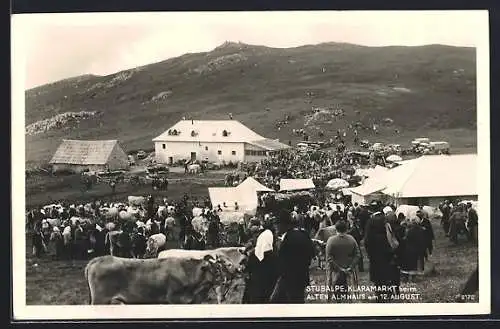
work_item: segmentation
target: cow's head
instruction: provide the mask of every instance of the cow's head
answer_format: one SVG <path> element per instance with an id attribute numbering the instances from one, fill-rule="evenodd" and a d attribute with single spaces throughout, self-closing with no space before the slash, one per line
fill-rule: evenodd
<path id="1" fill-rule="evenodd" d="M 319 256 L 325 254 L 326 243 L 324 241 L 316 239 L 312 239 L 312 241 L 316 255 Z"/>
<path id="2" fill-rule="evenodd" d="M 149 238 L 146 242 L 146 250 L 144 256 L 146 258 L 156 258 L 158 250 L 158 245 L 154 239 Z"/>
<path id="3" fill-rule="evenodd" d="M 217 282 L 224 283 L 230 279 L 234 278 L 240 271 L 239 267 L 234 264 L 228 257 L 220 255 L 207 255 L 203 258 L 207 263 L 206 269 L 213 274 Z"/>

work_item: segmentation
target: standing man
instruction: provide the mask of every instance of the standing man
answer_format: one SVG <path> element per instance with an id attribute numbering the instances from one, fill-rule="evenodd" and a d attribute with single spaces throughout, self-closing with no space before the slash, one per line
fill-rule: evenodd
<path id="1" fill-rule="evenodd" d="M 417 217 L 419 217 L 419 221 L 421 226 L 423 230 L 424 244 L 424 257 L 426 261 L 430 255 L 431 257 L 433 250 L 433 242 L 435 238 L 432 225 L 430 221 L 423 211 L 419 210 L 417 212 Z M 423 271 L 423 267 L 422 265 L 422 269 Z"/>
<path id="2" fill-rule="evenodd" d="M 469 236 L 471 240 L 472 241 L 476 243 L 477 243 L 478 235 L 478 215 L 476 211 L 472 206 L 472 205 L 471 201 L 467 203 L 468 215 L 467 228 L 469 232 Z"/>
<path id="3" fill-rule="evenodd" d="M 370 217 L 370 214 L 366 205 L 361 205 L 358 215 L 359 224 L 361 229 L 361 233 L 364 235 L 365 233 L 366 225 Z"/>
<path id="4" fill-rule="evenodd" d="M 342 298 L 341 291 L 347 292 L 349 283 L 357 285 L 357 267 L 360 257 L 361 257 L 358 244 L 354 238 L 347 233 L 348 226 L 345 220 L 341 220 L 335 224 L 337 234 L 328 238 L 326 246 L 327 278 L 327 283 L 335 292 L 335 299 L 338 300 Z M 341 288 L 343 290 L 335 289 L 337 288 Z"/>
<path id="5" fill-rule="evenodd" d="M 449 235 L 450 221 L 449 222 L 450 217 L 450 213 L 451 211 L 448 200 L 445 200 L 444 204 L 440 207 L 440 209 L 442 213 L 442 218 L 441 223 L 445 233 L 446 237 L 450 236 Z"/>
<path id="6" fill-rule="evenodd" d="M 387 221 L 385 216 L 382 212 L 379 204 L 373 204 L 373 213 L 369 219 L 366 226 L 364 238 L 365 248 L 367 252 L 369 260 L 369 269 L 370 281 L 374 283 L 377 287 L 377 302 L 389 302 L 385 300 L 381 292 L 385 290 L 389 294 L 399 294 L 400 276 L 400 272 L 398 264 L 396 261 L 396 252 L 389 243 L 388 238 L 388 228 L 386 225 Z M 388 287 L 396 287 L 393 289 L 387 290 Z"/>
<path id="7" fill-rule="evenodd" d="M 305 289 L 309 282 L 309 269 L 314 253 L 314 247 L 311 239 L 306 231 L 298 227 L 298 222 L 292 219 L 290 215 L 287 211 L 282 211 L 280 215 L 280 222 L 287 224 L 288 228 L 279 249 L 278 260 L 278 273 L 279 277 L 271 297 L 271 302 L 288 304 L 295 303 L 305 303 Z"/>

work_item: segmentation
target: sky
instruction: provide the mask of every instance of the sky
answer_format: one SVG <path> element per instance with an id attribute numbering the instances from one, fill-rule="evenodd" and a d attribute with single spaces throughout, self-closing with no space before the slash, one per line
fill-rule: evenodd
<path id="1" fill-rule="evenodd" d="M 486 11 L 410 11 L 406 12 L 330 11 L 316 12 L 310 11 L 290 12 L 229 12 L 125 13 L 33 14 L 13 15 L 12 41 L 20 43 L 25 62 L 25 83 L 26 89 L 63 79 L 84 74 L 108 75 L 123 70 L 161 61 L 187 53 L 209 51 L 226 41 L 231 41 L 282 48 L 327 42 L 344 42 L 370 46 L 389 46 L 393 45 L 414 46 L 432 44 L 475 47 L 488 19 Z"/>

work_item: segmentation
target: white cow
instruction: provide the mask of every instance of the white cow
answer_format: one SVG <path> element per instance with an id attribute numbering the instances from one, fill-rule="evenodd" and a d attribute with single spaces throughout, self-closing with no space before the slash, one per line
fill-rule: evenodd
<path id="1" fill-rule="evenodd" d="M 131 212 L 125 210 L 121 210 L 118 215 L 119 219 L 123 221 L 134 220 L 138 219 L 137 213 Z"/>
<path id="2" fill-rule="evenodd" d="M 194 230 L 204 236 L 208 230 L 208 223 L 207 219 L 201 216 L 196 216 L 198 217 L 194 217 L 191 222 L 192 225 Z"/>
<path id="3" fill-rule="evenodd" d="M 140 206 L 140 205 L 144 205 L 146 201 L 146 198 L 142 196 L 128 196 L 128 201 L 129 205 Z"/>
<path id="4" fill-rule="evenodd" d="M 223 225 L 227 225 L 233 222 L 235 222 L 239 223 L 243 220 L 244 222 L 244 217 L 245 217 L 244 213 L 240 212 L 219 212 L 218 215 L 220 219 L 220 221 Z"/>
<path id="5" fill-rule="evenodd" d="M 210 210 L 207 208 L 202 208 L 194 207 L 192 211 L 193 217 L 196 217 L 201 216 L 202 213 L 205 213 Z"/>
<path id="6" fill-rule="evenodd" d="M 329 203 L 328 205 L 331 209 L 335 211 L 338 204 L 338 207 L 339 205 L 342 212 L 343 210 L 344 212 L 345 208 L 344 204 L 338 203 Z"/>
<path id="7" fill-rule="evenodd" d="M 159 252 L 165 249 L 167 240 L 167 238 L 163 233 L 159 233 L 157 234 L 151 235 L 148 239 L 146 245 L 146 255 L 149 257 L 157 257 L 158 253 Z"/>
<path id="8" fill-rule="evenodd" d="M 157 213 L 157 217 L 160 219 L 164 219 L 168 215 L 168 211 L 166 206 L 160 205 L 158 208 Z"/>
<path id="9" fill-rule="evenodd" d="M 52 226 L 52 227 L 57 226 L 57 227 L 61 225 L 61 220 L 58 218 L 47 218 L 46 220 L 48 224 Z"/>
<path id="10" fill-rule="evenodd" d="M 416 214 L 419 209 L 419 207 L 418 206 L 410 205 L 401 205 L 396 209 L 395 213 L 397 217 L 401 212 L 405 217 L 406 218 L 415 218 Z M 423 206 L 423 211 L 428 215 L 429 219 L 441 217 L 442 215 L 441 211 L 439 209 L 431 207 L 432 206 Z"/>
<path id="11" fill-rule="evenodd" d="M 192 164 L 188 166 L 188 172 L 194 174 L 196 174 L 200 172 L 201 170 L 201 166 L 198 164 Z"/>

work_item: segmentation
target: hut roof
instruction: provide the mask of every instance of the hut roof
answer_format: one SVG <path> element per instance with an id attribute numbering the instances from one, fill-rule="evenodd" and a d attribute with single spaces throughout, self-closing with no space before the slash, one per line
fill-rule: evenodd
<path id="1" fill-rule="evenodd" d="M 116 145 L 118 145 L 118 140 L 63 140 L 50 161 L 50 164 L 66 164 L 89 165 L 106 164 Z"/>

